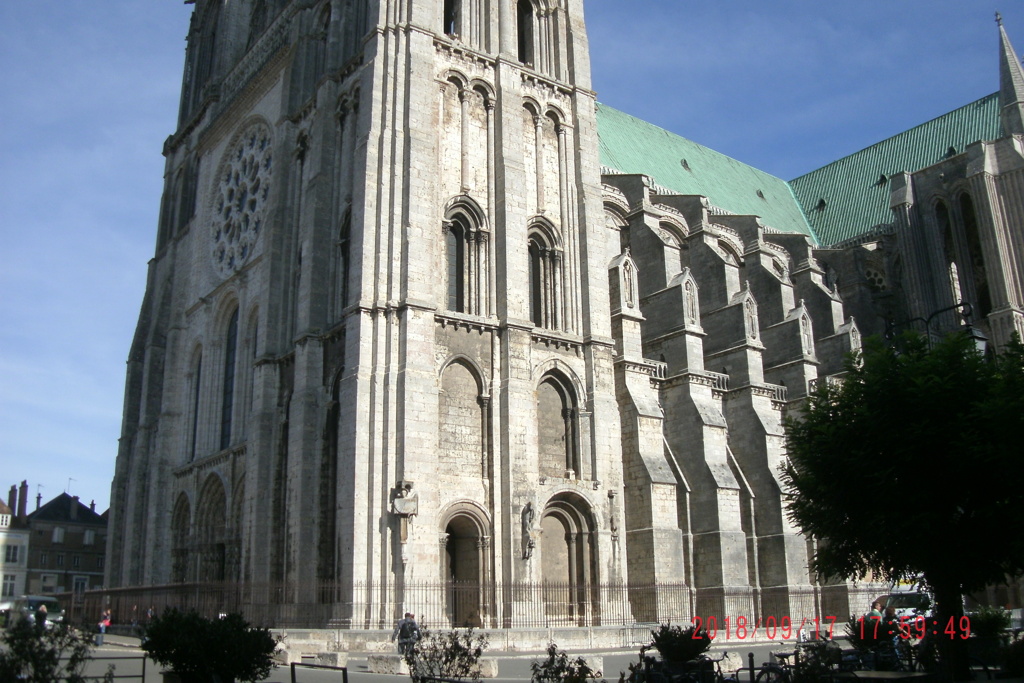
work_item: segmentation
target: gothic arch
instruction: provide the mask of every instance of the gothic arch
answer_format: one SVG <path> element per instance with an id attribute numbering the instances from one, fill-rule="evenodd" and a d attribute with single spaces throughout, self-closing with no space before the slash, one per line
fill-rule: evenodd
<path id="1" fill-rule="evenodd" d="M 552 496 L 544 507 L 541 520 L 540 559 L 544 581 L 544 603 L 548 617 L 569 623 L 590 624 L 592 608 L 598 602 L 593 592 L 599 582 L 598 563 L 597 521 L 587 500 L 575 492 L 563 491 Z"/>
<path id="2" fill-rule="evenodd" d="M 539 116 L 542 110 L 542 106 L 537 100 L 530 96 L 523 96 L 523 106 L 529 114 L 535 117 Z"/>
<path id="3" fill-rule="evenodd" d="M 552 104 L 548 104 L 545 109 L 545 116 L 552 121 L 555 127 L 565 126 L 567 119 L 564 112 L 558 107 Z"/>
<path id="4" fill-rule="evenodd" d="M 203 403 L 203 378 L 202 374 L 203 352 L 203 346 L 201 341 L 197 340 L 190 355 L 189 365 L 186 377 L 188 388 L 186 413 L 189 417 L 188 428 L 188 439 L 185 445 L 185 449 L 187 456 L 186 460 L 190 462 L 195 459 L 199 449 L 200 419 Z"/>
<path id="5" fill-rule="evenodd" d="M 464 354 L 459 353 L 453 355 L 444 361 L 441 366 L 438 373 L 438 385 L 440 386 L 441 380 L 445 371 L 452 365 L 456 363 L 460 363 L 466 366 L 470 373 L 474 375 L 477 383 L 478 392 L 482 396 L 486 395 L 487 393 L 483 379 L 485 374 L 481 366 L 475 360 Z"/>
<path id="6" fill-rule="evenodd" d="M 560 233 L 551 222 L 540 216 L 531 219 L 527 232 L 527 246 L 529 286 L 529 304 L 530 318 L 535 326 L 548 329 L 561 329 L 563 322 L 562 308 L 563 304 L 562 277 L 562 247 Z"/>
<path id="7" fill-rule="evenodd" d="M 174 506 L 171 518 L 171 583 L 185 583 L 189 578 L 189 555 L 192 543 L 192 504 L 186 492 L 180 492 Z"/>
<path id="8" fill-rule="evenodd" d="M 217 327 L 223 331 L 223 345 L 221 352 L 219 407 L 220 411 L 219 450 L 224 450 L 237 440 L 235 413 L 239 374 L 239 348 L 240 306 L 236 304 L 232 307 L 225 307 L 227 321 Z"/>
<path id="9" fill-rule="evenodd" d="M 450 505 L 440 517 L 441 573 L 447 585 L 445 611 L 452 626 L 483 626 L 488 624 L 490 611 L 489 588 L 491 571 L 490 554 L 490 519 L 485 510 L 473 501 L 461 500 Z"/>
<path id="10" fill-rule="evenodd" d="M 478 315 L 486 315 L 489 308 L 489 232 L 487 228 L 486 215 L 477 203 L 470 196 L 460 195 L 447 202 L 442 225 L 444 236 L 444 250 L 445 308 L 450 311 Z"/>
<path id="11" fill-rule="evenodd" d="M 438 451 L 441 455 L 438 473 L 453 479 L 481 481 L 489 477 L 489 400 L 485 394 L 486 386 L 478 366 L 464 357 L 454 357 L 444 364 L 438 378 Z"/>
<path id="12" fill-rule="evenodd" d="M 579 479 L 583 472 L 579 396 L 570 379 L 560 372 L 553 370 L 544 374 L 538 383 L 535 392 L 537 438 L 538 472 L 541 477 Z"/>
<path id="13" fill-rule="evenodd" d="M 987 276 L 987 270 L 984 257 L 977 211 L 971 193 L 962 190 L 957 197 L 957 207 L 963 229 L 964 240 L 971 272 L 971 279 L 974 302 L 978 309 L 978 314 L 983 318 L 987 317 L 993 307 L 993 302 Z"/>
<path id="14" fill-rule="evenodd" d="M 668 234 L 668 239 L 672 242 L 671 246 L 677 247 L 681 247 L 688 234 L 688 230 L 685 223 L 673 217 L 659 217 L 658 224 L 658 228 Z M 659 233 L 659 237 L 666 242 L 666 235 Z"/>
<path id="15" fill-rule="evenodd" d="M 195 537 L 198 560 L 198 581 L 222 581 L 227 579 L 228 541 L 228 503 L 226 485 L 218 473 L 212 473 L 207 478 L 200 490 L 195 518 Z"/>
<path id="16" fill-rule="evenodd" d="M 496 97 L 495 90 L 492 84 L 479 78 L 474 78 L 470 83 L 470 88 L 481 96 L 485 102 L 496 102 Z"/>

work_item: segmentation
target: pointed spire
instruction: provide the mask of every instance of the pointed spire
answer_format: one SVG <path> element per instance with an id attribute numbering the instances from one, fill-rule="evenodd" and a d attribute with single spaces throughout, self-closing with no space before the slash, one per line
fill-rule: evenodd
<path id="1" fill-rule="evenodd" d="M 1006 135 L 1024 134 L 1024 70 L 1011 44 L 1003 24 L 1001 15 L 997 12 L 996 17 L 1000 35 L 1000 85 L 999 100 L 1003 130 Z"/>

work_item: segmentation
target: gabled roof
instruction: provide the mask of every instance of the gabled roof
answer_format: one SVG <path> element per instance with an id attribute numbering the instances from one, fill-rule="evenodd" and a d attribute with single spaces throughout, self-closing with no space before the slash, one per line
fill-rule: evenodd
<path id="1" fill-rule="evenodd" d="M 966 146 L 980 140 L 994 140 L 1002 137 L 998 97 L 996 93 L 917 126 L 795 179 L 790 184 L 821 244 L 832 245 L 862 234 L 877 225 L 891 223 L 893 219 L 890 207 L 889 176 L 901 172 L 914 172 L 940 162 L 955 153 L 962 153 Z"/>
<path id="2" fill-rule="evenodd" d="M 62 493 L 28 515 L 28 521 L 45 521 L 78 524 L 88 524 L 106 526 L 106 519 L 67 493 Z M 77 516 L 72 520 L 71 511 L 73 506 L 77 506 Z"/>
<path id="3" fill-rule="evenodd" d="M 703 195 L 717 207 L 736 214 L 760 216 L 764 224 L 779 231 L 800 233 L 813 236 L 812 230 L 786 181 L 663 129 L 602 104 L 598 104 L 597 113 L 601 165 L 628 174 L 641 174 L 649 176 L 659 185 L 683 195 Z"/>

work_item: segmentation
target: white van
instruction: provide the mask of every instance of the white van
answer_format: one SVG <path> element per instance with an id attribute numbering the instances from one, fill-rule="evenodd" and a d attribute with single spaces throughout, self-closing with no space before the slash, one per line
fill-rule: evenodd
<path id="1" fill-rule="evenodd" d="M 35 624 L 37 613 L 42 605 L 46 605 L 46 621 L 48 625 L 62 621 L 64 616 L 64 612 L 57 598 L 52 596 L 24 595 L 15 600 L 11 608 L 7 622 L 9 627 L 18 621 L 24 619 Z"/>

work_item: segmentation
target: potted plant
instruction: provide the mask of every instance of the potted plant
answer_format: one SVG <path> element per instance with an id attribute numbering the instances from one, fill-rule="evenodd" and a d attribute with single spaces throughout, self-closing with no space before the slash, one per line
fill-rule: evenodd
<path id="1" fill-rule="evenodd" d="M 695 624 L 686 628 L 668 623 L 661 624 L 658 630 L 651 630 L 653 639 L 652 646 L 659 652 L 661 659 L 661 667 L 666 674 L 671 675 L 698 670 L 701 666 L 693 661 L 709 649 L 711 644 L 711 637 L 706 629 L 698 629 Z"/>
<path id="2" fill-rule="evenodd" d="M 258 681 L 267 678 L 276 665 L 273 656 L 281 639 L 272 635 L 268 629 L 253 627 L 239 614 L 229 614 L 219 619 L 208 619 L 194 611 L 184 612 L 172 608 L 153 620 L 145 632 L 142 648 L 155 662 L 169 669 L 164 674 L 164 683 L 234 683 L 238 681 Z"/>

